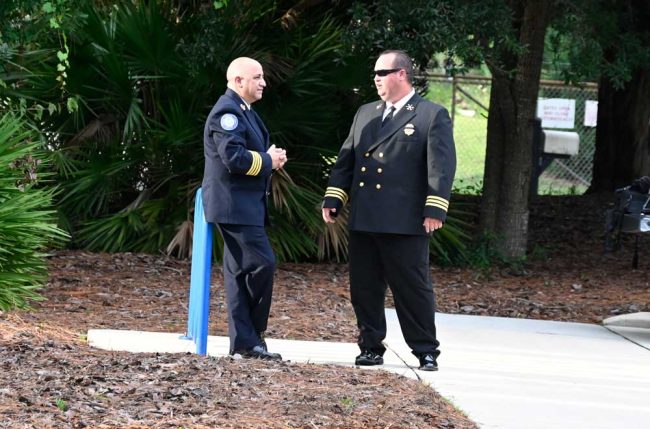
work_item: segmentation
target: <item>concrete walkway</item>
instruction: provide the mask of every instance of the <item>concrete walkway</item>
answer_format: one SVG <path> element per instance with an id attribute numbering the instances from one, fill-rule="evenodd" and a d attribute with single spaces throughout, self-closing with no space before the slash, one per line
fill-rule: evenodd
<path id="1" fill-rule="evenodd" d="M 552 428 L 591 429 L 638 429 L 650 427 L 650 313 L 645 323 L 615 321 L 605 327 L 596 325 L 520 319 L 437 314 L 438 337 L 441 343 L 440 370 L 434 373 L 417 371 L 418 362 L 404 343 L 394 309 L 387 309 L 388 331 L 384 369 L 427 383 L 465 412 L 483 428 L 518 429 Z M 88 337 L 89 344 L 102 349 L 138 352 L 193 352 L 196 348 L 189 341 L 179 339 L 180 334 L 106 330 L 89 330 Z M 358 352 L 357 344 L 266 339 L 270 350 L 281 353 L 284 359 L 295 362 L 328 363 L 351 365 Z M 208 337 L 208 355 L 223 356 L 228 353 L 228 339 L 224 337 Z"/>

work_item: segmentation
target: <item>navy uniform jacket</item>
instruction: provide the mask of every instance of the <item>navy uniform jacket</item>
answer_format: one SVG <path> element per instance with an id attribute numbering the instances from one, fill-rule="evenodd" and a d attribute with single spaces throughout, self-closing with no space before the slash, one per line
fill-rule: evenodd
<path id="1" fill-rule="evenodd" d="M 216 223 L 263 226 L 268 222 L 266 206 L 267 202 L 267 191 L 272 171 L 272 158 L 267 152 L 269 145 L 269 134 L 261 120 L 254 111 L 249 110 L 238 95 L 229 89 L 219 99 L 210 112 L 204 128 L 204 144 L 205 166 L 202 186 L 203 192 L 203 203 L 206 221 Z"/>
<path id="2" fill-rule="evenodd" d="M 427 216 L 445 221 L 456 165 L 455 149 L 450 118 L 446 109 L 415 94 L 382 129 L 381 124 L 385 104 L 380 101 L 364 105 L 357 111 L 348 137 L 343 144 L 331 173 L 323 204 L 324 208 L 336 208 L 338 214 L 349 199 L 351 204 L 348 226 L 350 230 L 357 231 L 414 235 L 426 235 L 422 220 Z"/>

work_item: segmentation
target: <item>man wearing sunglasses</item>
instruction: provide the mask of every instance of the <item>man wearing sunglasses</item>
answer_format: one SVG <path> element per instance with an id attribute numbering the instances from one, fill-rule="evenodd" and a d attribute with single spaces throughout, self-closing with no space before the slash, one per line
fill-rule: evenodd
<path id="1" fill-rule="evenodd" d="M 374 82 L 381 100 L 361 106 L 355 116 L 349 135 L 341 147 L 336 163 L 331 172 L 322 207 L 324 222 L 333 223 L 349 199 L 350 203 L 348 226 L 350 232 L 349 245 L 350 292 L 359 330 L 358 342 L 361 352 L 355 359 L 355 365 L 382 365 L 385 348 L 382 342 L 386 335 L 384 304 L 387 287 L 391 288 L 399 321 L 405 341 L 419 360 L 419 370 L 432 371 L 438 370 L 437 359 L 439 354 L 435 323 L 435 298 L 429 272 L 429 235 L 442 227 L 445 220 L 456 166 L 455 148 L 449 114 L 445 108 L 424 99 L 415 93 L 412 85 L 413 65 L 406 52 L 390 50 L 382 53 L 375 63 Z"/>

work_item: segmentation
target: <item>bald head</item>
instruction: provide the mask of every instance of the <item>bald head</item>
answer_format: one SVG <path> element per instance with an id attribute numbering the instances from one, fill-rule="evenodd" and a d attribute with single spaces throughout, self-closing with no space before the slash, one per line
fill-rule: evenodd
<path id="1" fill-rule="evenodd" d="M 239 57 L 231 62 L 227 70 L 226 76 L 228 83 L 228 87 L 234 91 L 245 101 L 250 104 L 262 98 L 262 94 L 266 84 L 264 80 L 264 76 L 262 67 L 260 63 L 252 58 L 244 57 Z"/>

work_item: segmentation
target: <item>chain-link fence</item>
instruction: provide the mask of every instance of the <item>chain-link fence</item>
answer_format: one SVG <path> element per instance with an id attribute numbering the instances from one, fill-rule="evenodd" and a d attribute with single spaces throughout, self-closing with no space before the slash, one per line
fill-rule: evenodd
<path id="1" fill-rule="evenodd" d="M 559 124 L 558 130 L 577 132 L 579 139 L 579 150 L 577 154 L 565 159 L 555 159 L 544 171 L 540 177 L 540 184 L 539 193 L 557 193 L 561 194 L 572 193 L 582 194 L 589 186 L 592 178 L 593 157 L 595 150 L 595 139 L 596 133 L 594 112 L 586 106 L 597 101 L 597 86 L 593 84 L 588 84 L 581 88 L 568 86 L 558 83 L 543 81 L 540 86 L 538 99 L 558 99 L 566 101 L 574 100 L 574 107 L 573 124 L 569 120 L 565 127 Z"/>
<path id="2" fill-rule="evenodd" d="M 449 110 L 452 117 L 458 160 L 456 187 L 459 191 L 472 193 L 481 189 L 484 167 L 487 130 L 487 120 L 490 92 L 490 79 L 485 77 L 448 77 L 440 75 L 431 75 L 429 79 L 429 87 L 427 97 L 433 101 L 443 105 Z M 586 190 L 591 181 L 596 129 L 591 117 L 593 104 L 597 99 L 597 85 L 589 84 L 579 88 L 568 86 L 558 82 L 542 81 L 540 86 L 539 99 L 571 106 L 563 111 L 563 121 L 554 123 L 543 121 L 543 127 L 554 130 L 576 132 L 579 136 L 579 150 L 577 154 L 566 158 L 554 158 L 540 176 L 538 190 L 539 194 L 581 194 Z"/>

